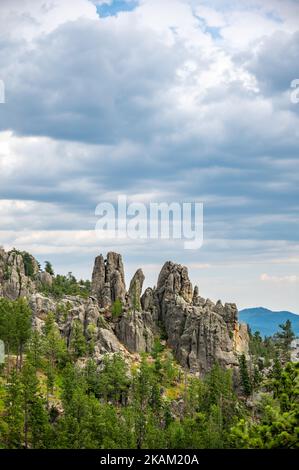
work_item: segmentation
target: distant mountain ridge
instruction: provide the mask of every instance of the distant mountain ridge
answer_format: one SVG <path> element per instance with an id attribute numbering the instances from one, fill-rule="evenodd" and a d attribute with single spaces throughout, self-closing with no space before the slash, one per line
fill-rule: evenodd
<path id="1" fill-rule="evenodd" d="M 279 330 L 279 325 L 286 322 L 286 320 L 290 320 L 292 322 L 292 326 L 296 336 L 299 336 L 299 315 L 288 311 L 273 311 L 263 307 L 256 307 L 254 308 L 249 308 L 239 311 L 239 321 L 247 323 L 250 327 L 252 331 L 259 331 L 262 336 L 271 336 Z"/>

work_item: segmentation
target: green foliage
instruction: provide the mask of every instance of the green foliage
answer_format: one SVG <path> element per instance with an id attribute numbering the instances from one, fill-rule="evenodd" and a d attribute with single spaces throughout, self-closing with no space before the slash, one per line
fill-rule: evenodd
<path id="1" fill-rule="evenodd" d="M 72 334 L 70 347 L 75 357 L 77 358 L 81 357 L 85 355 L 87 351 L 87 343 L 86 339 L 84 335 L 83 326 L 80 320 L 76 319 L 73 323 L 72 328 Z"/>
<path id="2" fill-rule="evenodd" d="M 22 448 L 24 437 L 24 430 L 22 390 L 22 384 L 20 378 L 20 374 L 14 369 L 8 377 L 7 386 L 7 392 L 5 402 L 5 408 L 6 412 L 3 421 L 3 428 L 2 432 L 3 436 L 3 442 L 6 448 L 13 449 Z"/>
<path id="3" fill-rule="evenodd" d="M 269 366 L 272 360 L 275 356 L 276 351 L 275 342 L 272 337 L 266 337 L 263 339 L 258 331 L 253 334 L 249 328 L 249 351 L 255 363 L 259 363 L 260 370 L 265 366 Z M 259 362 L 261 358 L 263 358 L 263 363 Z"/>
<path id="4" fill-rule="evenodd" d="M 71 319 L 68 305 L 64 302 L 58 305 L 55 313 L 49 312 L 41 332 L 31 330 L 31 312 L 25 299 L 13 302 L 0 298 L 0 334 L 5 340 L 7 353 L 16 354 L 17 358 L 12 358 L 0 372 L 0 448 L 16 449 L 21 448 L 114 449 L 138 448 L 143 449 L 262 448 L 298 448 L 299 388 L 299 364 L 285 363 L 281 359 L 282 344 L 277 340 L 270 368 L 259 367 L 259 359 L 264 358 L 265 342 L 258 334 L 253 335 L 253 343 L 256 353 L 248 366 L 245 356 L 240 357 L 240 374 L 243 390 L 238 397 L 234 388 L 232 371 L 224 369 L 216 363 L 205 377 L 192 376 L 177 364 L 170 350 L 156 337 L 151 354 L 143 354 L 141 360 L 127 361 L 121 354 L 106 354 L 100 364 L 92 359 L 97 330 L 93 322 L 84 327 L 78 319 L 73 319 L 71 333 L 66 342 L 61 335 L 56 321 Z M 243 399 L 250 394 L 250 400 Z M 25 355 L 21 361 L 21 351 Z"/>
<path id="5" fill-rule="evenodd" d="M 43 285 L 40 289 L 43 294 L 47 295 L 51 295 L 57 299 L 61 299 L 64 295 L 76 296 L 80 296 L 86 298 L 90 295 L 90 281 L 80 281 L 80 284 L 72 273 L 68 273 L 67 277 L 63 275 L 58 275 L 54 278 L 51 286 L 47 285 Z"/>
<path id="6" fill-rule="evenodd" d="M 34 263 L 33 258 L 28 252 L 24 251 L 20 251 L 14 248 L 13 248 L 8 254 L 13 256 L 14 258 L 19 255 L 20 256 L 21 256 L 23 261 L 25 273 L 26 276 L 29 277 L 33 278 L 35 274 Z M 6 271 L 6 279 L 9 279 L 11 273 L 9 267 L 8 267 Z"/>
<path id="7" fill-rule="evenodd" d="M 122 313 L 123 308 L 122 303 L 120 299 L 116 299 L 112 306 L 112 310 L 111 310 L 113 318 L 118 318 Z"/>
<path id="8" fill-rule="evenodd" d="M 285 361 L 289 360 L 290 358 L 290 353 L 289 355 L 291 343 L 295 337 L 294 331 L 293 331 L 291 322 L 292 321 L 288 320 L 283 324 L 279 325 L 280 331 L 275 334 L 274 337 L 277 341 L 278 345 L 282 352 L 282 356 Z"/>
<path id="9" fill-rule="evenodd" d="M 7 386 L 6 405 L 6 413 L 4 417 L 3 434 L 3 439 L 5 447 L 14 449 L 21 448 L 43 448 L 47 447 L 50 430 L 50 426 L 47 413 L 44 404 L 44 400 L 40 394 L 39 385 L 35 367 L 30 364 L 30 362 L 26 362 L 21 372 L 14 369 L 10 375 Z"/>
<path id="10" fill-rule="evenodd" d="M 38 380 L 35 367 L 28 362 L 26 362 L 22 370 L 21 379 L 23 388 L 22 389 L 22 397 L 24 418 L 24 448 L 43 448 L 47 446 L 47 435 L 49 431 L 48 416 L 44 404 L 44 400 L 40 394 Z"/>
<path id="11" fill-rule="evenodd" d="M 152 357 L 156 359 L 158 356 L 165 348 L 161 342 L 159 338 L 156 337 L 154 340 L 154 341 L 151 354 L 152 354 Z"/>
<path id="12" fill-rule="evenodd" d="M 33 260 L 32 256 L 28 253 L 26 252 L 22 252 L 23 264 L 24 262 L 25 275 L 32 278 L 34 275 L 35 274 Z"/>
<path id="13" fill-rule="evenodd" d="M 4 298 L 0 298 L 0 338 L 4 341 L 8 357 L 12 353 L 17 353 L 17 362 L 21 368 L 25 346 L 30 337 L 31 331 L 31 326 L 32 312 L 26 300 L 22 298 L 15 301 L 11 301 Z"/>
<path id="14" fill-rule="evenodd" d="M 27 347 L 27 358 L 30 363 L 34 366 L 36 370 L 42 367 L 43 363 L 43 338 L 41 334 L 36 330 L 33 330 L 29 341 Z"/>
<path id="15" fill-rule="evenodd" d="M 242 448 L 260 448 L 264 449 L 279 448 L 299 448 L 299 430 L 298 426 L 299 412 L 299 405 L 298 401 L 299 393 L 299 363 L 288 363 L 285 368 L 278 368 L 277 364 L 273 366 L 272 378 L 268 384 L 269 390 L 273 392 L 273 398 L 266 396 L 259 406 L 259 420 L 257 421 L 250 419 L 241 419 L 231 430 L 231 441 L 232 445 Z"/>
<path id="16" fill-rule="evenodd" d="M 252 383 L 248 370 L 247 362 L 244 354 L 242 354 L 239 360 L 240 372 L 241 383 L 243 391 L 245 396 L 250 396 L 252 392 Z"/>
<path id="17" fill-rule="evenodd" d="M 53 266 L 52 265 L 49 261 L 45 261 L 45 272 L 49 273 L 50 275 L 54 276 L 55 273 L 54 272 Z"/>
<path id="18" fill-rule="evenodd" d="M 115 404 L 119 403 L 126 402 L 127 397 L 128 393 L 129 381 L 127 376 L 128 372 L 128 368 L 124 360 L 121 355 L 116 354 L 111 357 L 105 356 L 103 363 L 103 367 L 104 366 L 99 375 L 98 386 L 95 394 L 102 398 L 107 402 L 111 402 Z"/>
<path id="19" fill-rule="evenodd" d="M 87 336 L 87 351 L 90 356 L 92 356 L 94 352 L 95 348 L 95 344 L 97 332 L 96 324 L 90 323 L 87 328 L 86 332 Z"/>
<path id="20" fill-rule="evenodd" d="M 54 393 L 55 375 L 56 368 L 62 368 L 68 361 L 67 351 L 65 341 L 61 338 L 59 330 L 55 322 L 55 318 L 53 313 L 49 313 L 46 319 L 43 329 L 42 347 L 44 360 L 43 363 L 43 370 L 46 375 L 46 394 L 47 404 L 49 404 L 50 395 Z"/>

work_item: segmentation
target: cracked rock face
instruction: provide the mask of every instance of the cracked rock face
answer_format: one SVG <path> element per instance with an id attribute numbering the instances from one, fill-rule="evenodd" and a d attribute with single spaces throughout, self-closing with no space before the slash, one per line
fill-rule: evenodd
<path id="1" fill-rule="evenodd" d="M 215 305 L 210 299 L 206 300 L 199 296 L 198 289 L 192 290 L 192 286 L 188 276 L 187 268 L 167 261 L 163 267 L 159 276 L 157 290 L 155 294 L 155 302 L 168 337 L 168 344 L 172 347 L 179 362 L 193 373 L 205 374 L 217 361 L 224 367 L 238 367 L 238 352 L 248 353 L 248 334 L 246 325 L 240 326 L 238 322 L 238 312 L 235 304 L 228 304 L 222 305 L 219 300 Z"/>
<path id="2" fill-rule="evenodd" d="M 142 307 L 141 306 L 141 300 L 142 289 L 145 278 L 145 277 L 142 270 L 138 269 L 134 275 L 131 281 L 128 293 L 127 299 L 130 307 L 134 310 L 140 311 Z"/>
<path id="3" fill-rule="evenodd" d="M 147 312 L 128 311 L 123 315 L 118 323 L 117 323 L 115 331 L 118 338 L 126 347 L 131 353 L 136 352 L 151 352 L 153 346 L 155 326 L 153 322 L 151 314 Z"/>
<path id="4" fill-rule="evenodd" d="M 97 298 L 100 306 L 104 308 L 111 306 L 118 298 L 123 303 L 125 302 L 126 292 L 124 270 L 121 255 L 113 252 L 109 252 L 106 259 L 101 255 L 96 258 L 95 261 L 92 277 L 92 295 Z"/>
<path id="5" fill-rule="evenodd" d="M 24 257 L 20 252 L 13 250 L 7 253 L 2 249 L 0 247 L 0 295 L 8 298 L 11 300 L 15 300 L 20 297 L 24 297 L 28 296 L 35 291 L 35 284 L 34 279 L 37 275 L 39 271 L 39 267 L 37 261 L 29 254 L 27 262 L 29 262 L 31 271 L 29 276 L 27 275 Z"/>
<path id="6" fill-rule="evenodd" d="M 165 299 L 172 298 L 176 295 L 181 297 L 188 303 L 192 301 L 193 293 L 192 285 L 189 279 L 187 267 L 168 261 L 163 266 L 158 278 L 157 289 L 157 293 L 160 299 L 167 300 Z"/>
<path id="7" fill-rule="evenodd" d="M 121 344 L 115 335 L 111 327 L 104 318 L 96 300 L 92 298 L 86 299 L 76 296 L 66 296 L 62 299 L 58 301 L 49 298 L 41 294 L 37 293 L 30 296 L 30 306 L 33 312 L 33 326 L 41 331 L 43 327 L 48 313 L 52 312 L 55 316 L 56 323 L 62 335 L 66 340 L 67 346 L 70 346 L 74 325 L 76 321 L 81 321 L 83 328 L 83 332 L 87 339 L 93 339 L 95 346 L 95 352 L 94 356 L 97 361 L 104 353 L 117 353 L 124 352 L 125 348 Z"/>

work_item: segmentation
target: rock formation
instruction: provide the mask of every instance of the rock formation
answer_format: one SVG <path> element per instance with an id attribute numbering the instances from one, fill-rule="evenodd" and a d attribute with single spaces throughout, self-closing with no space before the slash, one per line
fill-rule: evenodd
<path id="1" fill-rule="evenodd" d="M 121 255 L 111 252 L 109 252 L 105 260 L 102 255 L 98 256 L 95 261 L 92 277 L 92 295 L 96 297 L 101 307 L 105 308 L 110 306 L 117 298 L 124 304 L 126 293 L 124 270 Z"/>
<path id="2" fill-rule="evenodd" d="M 40 271 L 38 263 L 31 255 L 13 250 L 9 254 L 0 248 L 0 295 L 13 300 L 19 297 L 27 297 L 33 312 L 33 326 L 41 330 L 48 312 L 53 312 L 58 326 L 68 345 L 71 341 L 74 322 L 81 321 L 87 341 L 92 340 L 95 346 L 95 359 L 100 362 L 106 353 L 120 353 L 125 355 L 131 353 L 150 352 L 153 346 L 155 336 L 159 336 L 162 331 L 180 364 L 192 373 L 205 374 L 216 361 L 225 367 L 234 368 L 238 366 L 238 354 L 243 353 L 248 354 L 248 335 L 247 326 L 238 324 L 238 312 L 235 304 L 229 302 L 224 305 L 219 301 L 215 304 L 211 300 L 201 297 L 197 286 L 193 289 L 186 267 L 169 261 L 164 264 L 159 275 L 156 288 L 147 288 L 142 295 L 144 275 L 141 269 L 137 270 L 126 293 L 124 270 L 121 255 L 112 252 L 108 253 L 106 259 L 101 255 L 96 258 L 92 275 L 91 295 L 88 299 L 78 296 L 64 296 L 61 300 L 39 293 L 41 284 L 51 287 L 53 280 L 51 275 Z M 113 307 L 117 300 L 121 302 L 121 310 L 115 317 Z"/>
<path id="3" fill-rule="evenodd" d="M 36 290 L 36 288 L 34 280 L 39 271 L 39 267 L 37 262 L 32 256 L 27 253 L 20 252 L 16 250 L 11 250 L 10 252 L 6 252 L 0 247 L 0 296 L 6 297 L 12 300 L 29 295 Z"/>
<path id="4" fill-rule="evenodd" d="M 145 277 L 142 270 L 138 269 L 131 280 L 127 299 L 130 306 L 133 310 L 141 311 L 141 303 L 140 301 L 142 292 L 143 283 L 145 279 Z"/>
<path id="5" fill-rule="evenodd" d="M 203 374 L 209 370 L 216 361 L 225 367 L 238 367 L 238 353 L 243 352 L 248 353 L 248 335 L 246 325 L 239 327 L 238 320 L 238 312 L 235 304 L 228 304 L 222 305 L 220 301 L 215 304 L 208 299 L 206 300 L 199 296 L 197 287 L 193 292 L 187 268 L 167 261 L 161 270 L 155 295 L 155 304 L 158 311 L 158 317 L 163 324 L 168 338 L 168 344 L 173 349 L 176 356 L 181 365 L 192 372 Z"/>

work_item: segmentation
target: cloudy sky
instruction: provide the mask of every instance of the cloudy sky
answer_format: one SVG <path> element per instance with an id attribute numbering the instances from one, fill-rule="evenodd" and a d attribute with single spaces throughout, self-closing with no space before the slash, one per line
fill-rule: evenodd
<path id="1" fill-rule="evenodd" d="M 240 308 L 261 305 L 274 309 L 288 309 L 299 313 L 299 144 L 299 105 L 291 101 L 291 81 L 299 77 L 299 1 L 293 0 L 0 0 L 0 78 L 5 84 L 5 103 L 0 105 L 0 243 L 7 249 L 15 246 L 33 253 L 40 261 L 51 260 L 58 272 L 90 277 L 94 255 L 112 250 L 123 253 L 128 279 L 139 266 L 144 269 L 147 285 L 155 284 L 159 268 L 168 259 L 188 265 L 192 281 L 199 284 L 201 294 L 214 300 L 235 301 Z M 98 240 L 95 234 L 95 207 L 99 202 L 116 200 L 118 194 L 126 194 L 131 201 L 143 202 L 202 201 L 204 205 L 204 246 L 199 250 L 184 250 L 181 240 L 164 241 Z"/>

